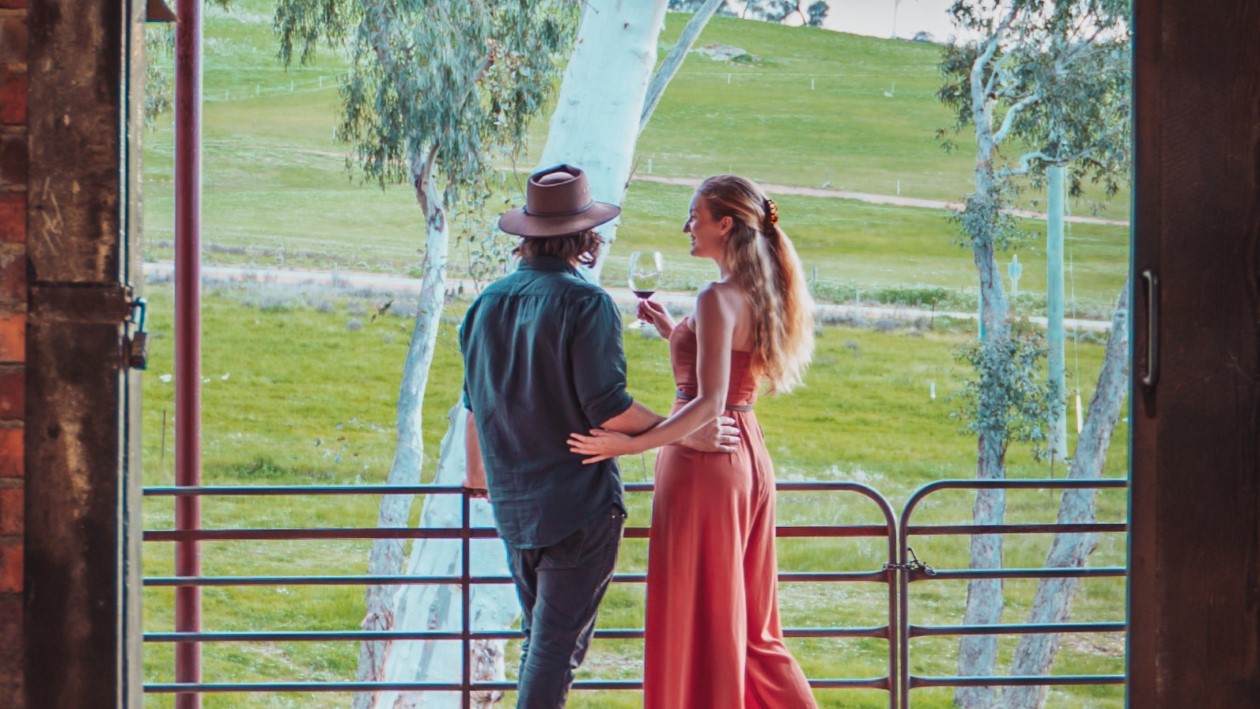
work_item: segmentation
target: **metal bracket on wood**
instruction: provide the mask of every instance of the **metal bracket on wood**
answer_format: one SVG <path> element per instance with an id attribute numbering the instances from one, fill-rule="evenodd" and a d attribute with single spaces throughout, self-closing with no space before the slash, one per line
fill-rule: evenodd
<path id="1" fill-rule="evenodd" d="M 136 330 L 125 340 L 125 361 L 127 366 L 132 369 L 143 370 L 147 369 L 148 343 L 148 334 L 146 329 L 147 313 L 147 301 L 143 298 L 137 298 L 132 301 L 132 315 L 129 321 L 136 325 Z"/>
<path id="2" fill-rule="evenodd" d="M 143 298 L 135 298 L 132 287 L 119 283 L 52 283 L 35 283 L 30 289 L 30 319 L 33 324 L 48 323 L 92 325 L 113 325 L 125 328 L 122 334 L 120 359 L 123 366 L 143 370 L 147 365 L 147 337 L 146 322 L 147 304 Z M 135 331 L 128 334 L 129 325 L 135 325 Z"/>

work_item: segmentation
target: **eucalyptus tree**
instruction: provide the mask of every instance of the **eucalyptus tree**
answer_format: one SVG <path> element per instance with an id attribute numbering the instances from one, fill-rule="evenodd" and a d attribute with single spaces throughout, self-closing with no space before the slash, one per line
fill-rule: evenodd
<path id="1" fill-rule="evenodd" d="M 348 53 L 350 65 L 340 85 L 340 119 L 335 135 L 353 151 L 347 163 L 383 188 L 392 182 L 409 184 L 425 234 L 421 293 L 398 393 L 395 452 L 386 483 L 400 485 L 418 483 L 423 460 L 422 405 L 446 296 L 446 273 L 450 242 L 449 213 L 453 206 L 486 200 L 495 153 L 517 151 L 522 146 L 530 118 L 545 104 L 557 58 L 572 37 L 573 4 L 559 0 L 507 0 L 472 2 L 441 0 L 279 0 L 274 22 L 283 63 L 310 61 L 322 42 Z M 365 630 L 392 629 L 396 585 L 367 588 Z M 402 566 L 404 549 L 402 540 L 377 540 L 372 547 L 369 575 L 398 574 Z M 413 495 L 388 495 L 377 513 L 379 527 L 406 526 Z M 379 678 L 389 644 L 381 640 L 363 643 L 358 676 L 361 681 Z M 354 706 L 372 706 L 375 697 L 360 693 Z"/>
<path id="2" fill-rule="evenodd" d="M 1102 184 L 1107 195 L 1117 191 L 1128 156 L 1128 96 L 1126 4 L 1124 0 L 956 0 L 949 10 L 962 35 L 976 39 L 946 46 L 940 67 L 945 81 L 937 96 L 954 114 L 956 132 L 971 127 L 975 138 L 974 189 L 956 217 L 963 245 L 971 250 L 979 279 L 981 339 L 968 357 L 977 374 L 969 386 L 968 428 L 977 435 L 977 475 L 982 479 L 1004 478 L 1007 447 L 1012 440 L 1045 441 L 1044 423 L 1050 412 L 1061 405 L 1062 390 L 1050 381 L 1037 386 L 1031 373 L 1046 352 L 1038 336 L 1012 330 L 1009 304 L 1001 279 L 996 255 L 1027 238 L 1007 209 L 1023 178 L 1039 179 L 1047 167 L 1072 165 L 1072 191 L 1079 194 L 1086 178 Z M 970 625 L 999 622 L 1004 604 L 1000 580 L 971 580 L 963 620 Z M 993 675 L 997 651 L 996 636 L 970 636 L 960 642 L 959 675 Z M 971 544 L 972 568 L 999 568 L 1002 564 L 1002 539 L 996 535 L 974 535 Z M 972 516 L 977 524 L 998 524 L 1004 517 L 1005 495 L 999 490 L 978 492 Z M 991 707 L 997 701 L 993 688 L 959 688 L 954 698 L 963 707 Z M 1127 363 L 1103 368 L 1103 377 L 1125 376 Z M 1072 593 L 1064 586 L 1053 606 L 1066 608 Z M 1073 472 L 1093 470 L 1092 461 L 1083 461 Z M 1111 391 L 1111 379 L 1099 382 L 1099 388 Z M 1105 457 L 1106 446 L 1091 451 Z M 1091 401 L 1091 419 L 1099 411 Z"/>
<path id="3" fill-rule="evenodd" d="M 568 59 L 540 163 L 575 162 L 586 171 L 594 199 L 621 204 L 633 170 L 635 142 L 666 86 L 705 24 L 723 4 L 725 0 L 703 0 L 659 69 L 655 69 L 656 51 L 667 5 L 666 0 L 627 2 L 623 0 L 584 0 L 573 53 Z M 457 677 L 464 658 L 457 644 L 446 642 L 401 643 L 391 651 L 384 671 L 387 681 L 448 682 Z M 451 588 L 443 586 L 405 586 L 397 599 L 395 624 L 398 630 L 457 630 L 462 612 Z M 520 612 L 510 585 L 474 587 L 469 611 L 478 629 L 508 629 Z M 435 483 L 458 486 L 464 471 L 463 433 L 467 414 L 458 403 L 449 412 L 449 427 L 443 438 Z M 459 544 L 444 540 L 419 540 L 413 547 L 408 563 L 409 575 L 448 575 L 459 566 Z M 504 641 L 475 641 L 470 659 L 474 680 L 503 679 Z M 424 502 L 420 525 L 434 527 L 459 526 L 461 513 L 458 502 L 449 496 L 428 496 Z M 474 542 L 470 563 L 475 576 L 501 576 L 507 573 L 499 541 Z M 378 706 L 418 706 L 421 699 L 417 693 L 382 692 Z M 487 504 L 475 499 L 472 509 L 474 524 L 487 525 L 493 521 Z M 615 222 L 601 227 L 605 259 L 615 237 Z M 424 706 L 457 706 L 457 697 L 426 697 Z M 487 692 L 473 697 L 475 707 L 497 703 L 497 693 Z M 589 280 L 599 282 L 603 259 L 594 268 L 581 271 Z"/>
<path id="4" fill-rule="evenodd" d="M 814 27 L 822 27 L 827 16 L 830 10 L 828 3 L 824 0 L 815 0 L 806 8 L 807 18 L 807 25 Z"/>

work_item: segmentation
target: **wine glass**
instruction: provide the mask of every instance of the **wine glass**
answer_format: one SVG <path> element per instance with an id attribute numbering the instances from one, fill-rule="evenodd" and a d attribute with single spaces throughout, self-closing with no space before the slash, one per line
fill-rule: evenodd
<path id="1" fill-rule="evenodd" d="M 642 301 L 648 300 L 657 289 L 663 272 L 663 255 L 658 251 L 635 251 L 630 254 L 628 280 L 629 289 Z M 631 328 L 643 328 L 647 326 L 645 322 L 636 318 L 635 322 L 627 327 Z"/>

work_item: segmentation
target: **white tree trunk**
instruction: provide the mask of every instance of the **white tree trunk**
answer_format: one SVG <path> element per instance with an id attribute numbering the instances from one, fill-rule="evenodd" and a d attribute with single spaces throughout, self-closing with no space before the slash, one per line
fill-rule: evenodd
<path id="1" fill-rule="evenodd" d="M 423 460 L 422 407 L 445 298 L 449 235 L 442 199 L 429 180 L 433 156 L 413 158 L 410 168 L 418 200 L 424 213 L 427 231 L 422 287 L 413 331 L 404 365 L 397 405 L 397 439 L 395 455 L 386 482 L 390 485 L 409 485 L 418 483 Z M 391 630 L 395 623 L 395 604 L 399 586 L 368 586 L 366 593 L 366 612 L 363 630 Z M 368 572 L 372 575 L 399 574 L 403 564 L 404 546 L 403 540 L 378 540 L 373 543 Z M 384 667 L 391 645 L 388 641 L 370 641 L 362 644 L 357 677 L 359 681 L 378 681 L 384 677 Z M 406 527 L 413 495 L 388 495 L 380 502 L 377 527 Z M 355 694 L 354 709 L 371 709 L 377 706 L 375 693 Z"/>
<path id="2" fill-rule="evenodd" d="M 459 682 L 462 674 L 462 645 L 457 642 L 396 642 L 388 657 L 384 675 L 391 681 Z M 400 631 L 457 630 L 461 625 L 461 597 L 458 585 L 405 586 L 399 596 L 395 628 Z M 519 614 L 519 604 L 512 584 L 474 586 L 470 616 L 473 629 L 502 629 L 510 627 Z M 461 543 L 456 540 L 417 540 L 410 553 L 407 575 L 436 576 L 458 576 L 461 568 Z M 448 428 L 443 438 L 435 485 L 461 485 L 465 471 L 463 438 L 467 417 L 461 402 L 456 404 L 448 414 Z M 452 495 L 435 495 L 426 497 L 419 526 L 423 528 L 460 528 L 462 498 Z M 501 540 L 474 540 L 471 545 L 470 566 L 473 576 L 505 576 L 508 572 Z M 473 681 L 501 680 L 504 676 L 504 641 L 477 641 L 473 647 Z M 382 691 L 379 706 L 383 709 L 422 707 L 460 707 L 458 694 Z M 492 528 L 494 521 L 489 503 L 480 499 L 471 501 L 471 526 Z M 473 707 L 490 706 L 499 699 L 494 692 L 474 696 Z"/>
<path id="3" fill-rule="evenodd" d="M 1088 413 L 1070 468 L 1069 479 L 1095 479 L 1101 477 L 1112 437 L 1127 391 L 1129 369 L 1128 334 L 1128 298 L 1129 284 L 1126 279 L 1113 317 L 1102 369 L 1088 408 Z M 1040 581 L 1028 623 L 1057 623 L 1067 621 L 1078 584 L 1078 579 L 1045 579 Z M 1017 647 L 1011 670 L 1011 675 L 1039 675 L 1049 673 L 1059 648 L 1059 635 L 1030 634 L 1022 637 Z M 1097 545 L 1098 534 L 1057 534 L 1047 557 L 1046 566 L 1052 568 L 1080 568 Z M 1058 517 L 1061 525 L 1095 522 L 1095 490 L 1064 491 Z M 1046 700 L 1047 687 L 1010 687 L 1003 693 L 1003 706 L 1009 709 L 1040 709 Z"/>
<path id="4" fill-rule="evenodd" d="M 621 204 L 629 179 L 644 97 L 655 63 L 656 44 L 664 21 L 666 1 L 586 0 L 575 48 L 565 73 L 540 166 L 571 162 L 586 171 L 594 199 Z M 398 643 L 385 666 L 386 681 L 460 681 L 463 648 L 455 642 Z M 457 586 L 405 586 L 399 591 L 397 621 L 400 630 L 458 630 L 461 619 Z M 512 584 L 476 586 L 472 591 L 473 628 L 502 630 L 512 627 L 519 615 L 519 603 Z M 460 484 L 464 474 L 463 430 L 467 416 L 459 403 L 450 414 L 450 426 L 443 439 L 435 484 Z M 458 572 L 461 561 L 458 542 L 431 540 L 414 545 L 407 573 L 445 575 Z M 474 542 L 470 563 L 474 576 L 507 576 L 505 551 L 499 539 Z M 474 680 L 504 679 L 504 640 L 473 643 Z M 424 498 L 421 526 L 456 527 L 460 525 L 460 499 L 443 495 Z M 383 693 L 380 709 L 460 706 L 457 694 Z M 473 526 L 490 526 L 494 523 L 488 503 L 473 501 Z M 474 707 L 498 704 L 499 696 L 475 696 Z M 614 224 L 600 231 L 609 244 L 616 237 Z M 601 262 L 586 275 L 596 283 L 599 279 Z"/>
<path id="5" fill-rule="evenodd" d="M 992 239 L 972 238 L 972 249 L 980 286 L 980 316 L 985 342 L 1006 338 L 1009 334 L 1008 305 Z M 990 199 L 995 188 L 992 159 L 996 151 L 992 133 L 991 116 L 981 90 L 973 87 L 977 141 L 977 157 L 975 171 L 976 195 L 981 199 Z M 1004 603 L 1002 581 L 997 579 L 978 579 L 969 582 L 964 617 L 964 624 L 994 624 L 1000 622 Z M 964 636 L 960 641 L 958 667 L 959 676 L 992 675 L 995 671 L 998 645 L 996 636 Z M 997 433 L 982 433 L 978 438 L 977 478 L 982 479 L 1003 479 L 1005 475 L 1005 446 Z M 1002 537 L 998 535 L 972 535 L 970 550 L 970 568 L 989 569 L 1002 567 Z M 1004 518 L 1005 494 L 1002 490 L 977 491 L 973 512 L 973 524 L 1001 524 Z M 983 709 L 993 706 L 996 699 L 996 690 L 986 687 L 962 687 L 955 691 L 955 702 L 966 709 Z"/>
<path id="6" fill-rule="evenodd" d="M 586 171 L 594 200 L 621 204 L 630 178 L 645 96 L 656 62 L 656 49 L 667 6 L 667 0 L 589 0 L 579 27 L 575 49 L 566 69 L 541 160 L 541 167 L 570 162 Z M 617 219 L 599 229 L 605 241 L 604 258 L 615 240 Z M 600 283 L 604 257 L 593 268 L 582 271 L 591 282 Z"/>

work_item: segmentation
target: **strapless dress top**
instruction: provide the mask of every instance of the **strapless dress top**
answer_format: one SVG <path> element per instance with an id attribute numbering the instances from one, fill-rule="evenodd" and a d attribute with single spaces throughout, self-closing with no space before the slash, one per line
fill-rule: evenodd
<path id="1" fill-rule="evenodd" d="M 673 329 L 670 340 L 671 363 L 674 375 L 678 399 L 694 399 L 698 392 L 697 357 L 697 336 L 691 325 L 691 318 L 686 318 Z M 755 401 L 760 382 L 760 376 L 752 365 L 753 353 L 745 351 L 731 350 L 731 368 L 726 403 L 728 408 L 750 410 Z"/>

